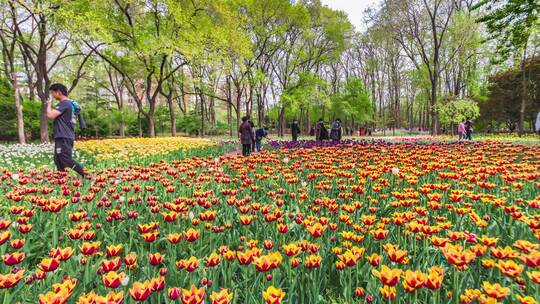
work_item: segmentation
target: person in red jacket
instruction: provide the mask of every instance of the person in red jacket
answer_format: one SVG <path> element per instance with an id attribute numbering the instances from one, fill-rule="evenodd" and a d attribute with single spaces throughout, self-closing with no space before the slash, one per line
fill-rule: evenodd
<path id="1" fill-rule="evenodd" d="M 252 127 L 249 121 L 249 117 L 243 117 L 242 119 L 242 123 L 239 128 L 238 133 L 239 133 L 240 141 L 242 145 L 242 155 L 245 156 L 249 156 L 251 152 L 251 147 L 255 139 L 253 133 Z"/>

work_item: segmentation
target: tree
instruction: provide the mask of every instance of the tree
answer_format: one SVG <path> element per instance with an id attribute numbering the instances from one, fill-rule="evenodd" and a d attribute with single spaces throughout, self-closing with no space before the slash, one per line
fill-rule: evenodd
<path id="1" fill-rule="evenodd" d="M 346 84 L 344 92 L 336 95 L 332 98 L 331 115 L 335 118 L 340 118 L 345 121 L 349 121 L 349 125 L 354 128 L 357 125 L 372 121 L 372 111 L 373 113 L 372 103 L 368 94 L 361 80 L 357 78 L 350 78 Z"/>
<path id="2" fill-rule="evenodd" d="M 437 102 L 441 68 L 441 51 L 446 40 L 447 33 L 450 22 L 455 11 L 455 0 L 422 0 L 420 4 L 418 0 L 408 0 L 406 1 L 393 1 L 388 11 L 393 14 L 392 18 L 393 26 L 395 33 L 395 38 L 401 45 L 407 55 L 416 67 L 419 70 L 422 64 L 426 69 L 428 73 L 431 85 L 430 90 L 430 96 L 431 132 L 434 134 L 438 132 L 438 122 L 437 113 L 435 109 Z"/>
<path id="3" fill-rule="evenodd" d="M 524 120 L 530 122 L 534 121 L 537 111 L 540 107 L 540 56 L 536 56 L 525 61 L 525 69 L 527 72 L 527 87 L 524 93 L 521 85 L 523 74 L 520 68 L 512 67 L 497 73 L 491 76 L 488 83 L 486 97 L 479 101 L 481 117 L 487 124 L 492 124 L 494 128 L 499 126 L 500 122 L 504 122 L 507 130 L 514 131 L 517 127 L 521 118 L 520 106 L 523 99 L 521 95 L 526 94 L 530 95 L 525 105 L 525 115 Z"/>
<path id="4" fill-rule="evenodd" d="M 21 0 L 17 1 L 8 1 L 13 12 L 21 22 L 13 22 L 16 38 L 26 66 L 32 69 L 32 73 L 28 72 L 28 84 L 30 92 L 30 96 L 34 96 L 34 89 L 41 102 L 40 137 L 42 142 L 49 142 L 48 121 L 46 113 L 46 102 L 49 97 L 49 87 L 51 83 L 51 76 L 60 63 L 70 57 L 80 58 L 79 64 L 68 88 L 70 92 L 77 86 L 78 82 L 83 75 L 83 68 L 88 59 L 92 55 L 92 51 L 85 51 L 80 48 L 68 37 L 63 36 L 61 30 L 51 20 L 55 19 L 59 12 L 58 8 L 64 5 L 66 0 Z"/>
<path id="5" fill-rule="evenodd" d="M 439 103 L 436 108 L 440 120 L 441 126 L 450 127 L 453 135 L 454 126 L 467 119 L 475 120 L 480 114 L 479 106 L 476 102 L 470 99 L 452 99 L 445 103 Z"/>
<path id="6" fill-rule="evenodd" d="M 23 111 L 19 88 L 19 84 L 17 70 L 15 66 L 17 58 L 17 35 L 16 30 L 23 21 L 18 20 L 16 11 L 13 3 L 1 0 L 0 5 L 10 8 L 1 11 L 0 17 L 2 20 L 0 24 L 0 44 L 2 48 L 2 57 L 4 65 L 4 69 L 3 69 L 6 79 L 9 79 L 14 97 L 17 121 L 17 131 L 19 143 L 24 144 L 26 141 L 24 126 Z"/>
<path id="7" fill-rule="evenodd" d="M 126 88 L 136 104 L 139 112 L 147 119 L 149 137 L 155 137 L 154 115 L 159 95 L 163 87 L 177 71 L 204 52 L 221 52 L 227 45 L 233 49 L 243 42 L 241 35 L 225 35 L 226 28 L 235 28 L 235 23 L 239 20 L 230 7 L 230 1 L 153 0 L 149 1 L 140 0 L 132 1 L 116 0 L 112 2 L 107 0 L 79 0 L 69 2 L 63 5 L 62 25 L 67 28 L 85 42 L 87 46 L 119 73 L 126 82 Z"/>
<path id="8" fill-rule="evenodd" d="M 538 17 L 540 7 L 537 0 L 482 0 L 477 4 L 476 8 L 484 8 L 487 12 L 478 20 L 485 24 L 489 33 L 491 34 L 490 38 L 497 41 L 497 54 L 500 56 L 499 61 L 507 59 L 512 53 L 521 54 L 520 66 L 522 74 L 521 81 L 521 101 L 519 113 L 518 131 L 520 135 L 524 132 L 524 127 L 525 113 L 528 95 L 527 93 L 527 81 L 525 67 L 525 62 L 528 56 L 527 53 L 529 40 L 534 31 L 538 31 L 539 24 Z"/>

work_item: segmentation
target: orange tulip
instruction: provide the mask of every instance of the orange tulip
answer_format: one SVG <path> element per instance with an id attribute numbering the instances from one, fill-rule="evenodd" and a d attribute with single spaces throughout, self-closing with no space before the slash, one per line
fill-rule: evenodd
<path id="1" fill-rule="evenodd" d="M 300 249 L 295 243 L 289 243 L 291 244 L 286 244 L 282 247 L 286 255 L 290 257 L 293 256 L 294 256 L 299 253 Z"/>
<path id="2" fill-rule="evenodd" d="M 205 257 L 206 262 L 206 266 L 209 267 L 213 267 L 217 266 L 220 262 L 220 255 L 214 252 L 209 255 L 210 256 Z"/>
<path id="3" fill-rule="evenodd" d="M 104 272 L 116 271 L 117 270 L 121 267 L 121 261 L 120 257 L 116 257 L 110 260 L 103 259 L 102 262 L 101 267 Z"/>
<path id="4" fill-rule="evenodd" d="M 99 248 L 101 244 L 102 243 L 98 241 L 96 242 L 83 242 L 82 246 L 80 248 L 81 253 L 84 255 L 92 255 L 97 253 L 98 251 L 99 253 Z"/>
<path id="5" fill-rule="evenodd" d="M 11 266 L 16 265 L 20 263 L 25 259 L 26 255 L 24 252 L 13 252 L 15 253 L 8 254 L 4 254 L 3 257 L 4 262 L 7 266 Z"/>
<path id="6" fill-rule="evenodd" d="M 430 289 L 433 290 L 440 288 L 442 284 L 444 277 L 444 272 L 442 268 L 438 267 L 432 267 L 428 270 L 428 274 L 425 281 L 425 286 Z"/>
<path id="7" fill-rule="evenodd" d="M 54 258 L 52 259 L 48 258 L 44 258 L 37 266 L 39 269 L 45 272 L 50 272 L 55 270 L 59 267 L 60 263 L 60 261 L 59 260 Z"/>
<path id="8" fill-rule="evenodd" d="M 109 271 L 107 274 L 103 275 L 102 280 L 104 285 L 109 288 L 117 288 L 125 277 L 125 275 L 123 272 L 119 273 L 117 273 L 114 271 Z"/>
<path id="9" fill-rule="evenodd" d="M 176 265 L 179 270 L 184 269 L 189 272 L 192 272 L 197 269 L 201 260 L 193 256 L 192 256 L 188 259 L 183 259 L 176 262 Z"/>
<path id="10" fill-rule="evenodd" d="M 183 289 L 181 289 L 181 300 L 183 304 L 199 304 L 203 302 L 204 300 L 205 295 L 205 291 L 204 287 L 198 288 L 194 285 L 193 284 L 189 290 Z"/>
<path id="11" fill-rule="evenodd" d="M 388 268 L 385 264 L 381 267 L 381 271 L 379 271 L 375 269 L 372 270 L 373 275 L 374 275 L 385 285 L 390 286 L 394 286 L 399 282 L 399 278 L 403 270 L 399 269 L 392 269 Z"/>
<path id="12" fill-rule="evenodd" d="M 146 300 L 150 297 L 151 293 L 151 286 L 149 281 L 144 281 L 146 282 L 134 282 L 133 286 L 129 290 L 129 292 L 134 301 L 138 301 L 142 301 L 141 302 Z"/>
<path id="13" fill-rule="evenodd" d="M 354 267 L 359 259 L 359 256 L 352 253 L 353 252 L 348 250 L 343 254 L 339 255 L 338 257 L 343 263 L 349 267 Z"/>
<path id="14" fill-rule="evenodd" d="M 382 229 L 375 229 L 377 230 L 372 230 L 371 233 L 373 237 L 379 240 L 385 239 L 388 235 L 390 233 L 386 230 Z"/>
<path id="15" fill-rule="evenodd" d="M 284 298 L 286 294 L 280 289 L 275 288 L 274 286 L 269 286 L 266 291 L 263 292 L 263 298 L 265 302 L 265 304 L 281 304 L 283 299 Z"/>
<path id="16" fill-rule="evenodd" d="M 145 240 L 143 241 L 145 241 L 150 243 L 155 241 L 159 235 L 159 231 L 150 231 L 152 232 L 145 233 L 140 236 Z"/>
<path id="17" fill-rule="evenodd" d="M 39 294 L 38 297 L 38 303 L 41 304 L 62 304 L 66 303 L 70 295 L 68 294 L 67 290 L 62 290 L 59 292 L 54 292 L 50 291 L 45 294 Z"/>
<path id="18" fill-rule="evenodd" d="M 482 287 L 485 293 L 489 296 L 498 300 L 500 300 L 504 298 L 510 293 L 510 289 L 506 287 L 502 287 L 499 283 L 496 283 L 492 284 L 486 281 L 484 281 L 482 285 Z"/>
<path id="19" fill-rule="evenodd" d="M 210 297 L 211 303 L 212 304 L 230 304 L 233 298 L 233 293 L 228 289 L 221 289 L 219 293 L 213 292 L 212 293 Z"/>
<path id="20" fill-rule="evenodd" d="M 519 259 L 523 261 L 527 266 L 532 267 L 540 267 L 540 251 L 539 251 L 535 249 L 529 251 L 529 254 L 523 254 L 519 256 Z"/>
<path id="21" fill-rule="evenodd" d="M 520 304 L 538 304 L 538 303 L 533 297 L 529 296 L 524 296 L 516 295 L 516 297 L 518 300 Z"/>
<path id="22" fill-rule="evenodd" d="M 532 272 L 527 272 L 528 277 L 535 283 L 538 284 L 540 284 L 540 271 L 530 271 Z"/>
<path id="23" fill-rule="evenodd" d="M 0 274 L 0 289 L 10 288 L 18 284 L 19 281 L 23 278 L 24 270 L 22 269 L 15 272 L 17 273 Z"/>
<path id="24" fill-rule="evenodd" d="M 464 250 L 461 246 L 448 243 L 442 250 L 444 255 L 450 263 L 461 269 L 474 260 L 476 256 L 472 251 L 468 250 Z"/>
<path id="25" fill-rule="evenodd" d="M 200 234 L 199 230 L 196 230 L 192 228 L 191 228 L 184 232 L 183 231 L 184 238 L 189 242 L 193 242 L 197 240 L 199 238 Z"/>
<path id="26" fill-rule="evenodd" d="M 126 256 L 124 258 L 124 263 L 127 265 L 128 269 L 133 269 L 136 267 L 137 263 L 137 257 L 136 253 L 132 252 L 131 252 Z"/>
<path id="27" fill-rule="evenodd" d="M 386 285 L 385 285 L 379 289 L 382 297 L 386 300 L 388 300 L 392 301 L 395 299 L 396 295 L 397 292 L 395 287 Z"/>
<path id="28" fill-rule="evenodd" d="M 279 267 L 280 263 L 281 265 L 282 258 L 281 254 L 279 252 L 275 252 L 264 256 L 254 258 L 254 264 L 256 269 L 261 272 L 266 272 L 274 269 Z"/>
<path id="29" fill-rule="evenodd" d="M 149 261 L 150 265 L 154 266 L 158 266 L 158 265 L 162 264 L 165 257 L 165 256 L 160 253 L 155 253 L 153 254 L 149 254 Z"/>
<path id="30" fill-rule="evenodd" d="M 427 275 L 426 275 L 420 271 L 415 271 L 407 270 L 404 274 L 403 279 L 403 283 L 402 283 L 405 290 L 405 291 L 409 292 L 413 292 L 417 289 L 423 287 L 426 281 L 427 277 Z"/>
<path id="31" fill-rule="evenodd" d="M 181 294 L 181 289 L 176 287 L 173 287 L 168 289 L 168 295 L 170 299 L 174 301 L 175 300 L 179 298 Z"/>
<path id="32" fill-rule="evenodd" d="M 373 253 L 373 254 L 367 257 L 369 263 L 373 266 L 379 266 L 382 257 L 379 255 L 375 253 Z"/>
<path id="33" fill-rule="evenodd" d="M 315 268 L 319 267 L 322 259 L 321 256 L 312 254 L 306 258 L 305 263 L 306 268 Z"/>
<path id="34" fill-rule="evenodd" d="M 165 285 L 165 281 L 164 277 L 160 276 L 156 278 L 152 278 L 150 282 L 152 292 L 158 292 L 164 289 Z"/>
<path id="35" fill-rule="evenodd" d="M 501 247 L 497 247 L 491 248 L 490 252 L 492 256 L 498 259 L 503 259 L 514 258 L 520 255 L 515 250 L 508 246 L 507 246 L 503 248 Z"/>
<path id="36" fill-rule="evenodd" d="M 121 254 L 122 250 L 122 244 L 117 244 L 119 245 L 112 245 L 106 246 L 106 255 L 109 257 L 117 256 Z"/>
<path id="37" fill-rule="evenodd" d="M 175 244 L 179 243 L 180 242 L 182 238 L 182 234 L 181 234 L 172 233 L 167 235 L 167 239 L 170 243 Z"/>
<path id="38" fill-rule="evenodd" d="M 254 255 L 253 257 L 253 252 L 250 250 L 248 250 L 244 252 L 240 251 L 236 251 L 238 252 L 236 253 L 238 262 L 242 265 L 249 265 L 253 261 Z"/>
<path id="39" fill-rule="evenodd" d="M 314 225 L 310 226 L 307 227 L 308 232 L 314 237 L 317 238 L 321 236 L 323 236 L 322 235 L 326 229 L 326 226 L 324 226 L 317 222 Z"/>
<path id="40" fill-rule="evenodd" d="M 524 270 L 524 266 L 516 263 L 512 260 L 505 260 L 507 261 L 502 260 L 498 260 L 498 262 L 497 266 L 505 276 L 512 278 L 513 278 L 519 275 Z"/>

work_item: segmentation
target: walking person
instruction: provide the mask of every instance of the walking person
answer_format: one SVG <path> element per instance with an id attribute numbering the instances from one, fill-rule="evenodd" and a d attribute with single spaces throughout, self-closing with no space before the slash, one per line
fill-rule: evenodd
<path id="1" fill-rule="evenodd" d="M 457 140 L 461 141 L 461 140 L 466 138 L 465 121 L 465 119 L 464 119 L 459 123 L 457 133 L 458 131 L 459 139 Z"/>
<path id="2" fill-rule="evenodd" d="M 298 136 L 300 133 L 300 129 L 298 123 L 299 122 L 295 119 L 294 119 L 291 126 L 292 140 L 294 142 L 296 142 L 298 140 Z"/>
<path id="3" fill-rule="evenodd" d="M 473 130 L 472 125 L 472 121 L 469 119 L 467 119 L 464 124 L 465 128 L 465 132 L 466 138 L 467 139 L 472 141 L 472 134 Z"/>
<path id="4" fill-rule="evenodd" d="M 47 101 L 47 118 L 53 121 L 54 149 L 54 162 L 58 171 L 66 171 L 66 168 L 70 168 L 79 174 L 84 179 L 86 175 L 82 166 L 72 158 L 73 147 L 75 139 L 75 130 L 76 120 L 72 102 L 68 97 L 68 91 L 65 85 L 57 83 L 52 85 L 51 85 L 49 89 L 53 98 L 59 102 L 53 110 L 52 105 L 52 100 L 50 97 Z"/>
<path id="5" fill-rule="evenodd" d="M 342 130 L 341 121 L 338 117 L 338 119 L 336 119 L 332 125 L 332 127 L 330 135 L 331 139 L 335 141 L 340 141 L 342 137 Z"/>
<path id="6" fill-rule="evenodd" d="M 268 134 L 267 130 L 269 129 L 267 127 L 263 127 L 256 130 L 255 136 L 256 140 L 256 151 L 259 152 L 261 151 L 262 144 L 262 140 L 263 138 L 267 138 Z"/>
<path id="7" fill-rule="evenodd" d="M 320 118 L 316 125 L 315 130 L 315 132 L 316 140 L 319 141 L 327 140 L 328 138 L 328 132 L 324 124 L 324 122 L 322 118 Z"/>
<path id="8" fill-rule="evenodd" d="M 251 152 L 251 148 L 253 141 L 254 141 L 252 128 L 250 122 L 249 124 L 249 119 L 246 115 L 245 117 L 242 117 L 242 123 L 239 128 L 238 133 L 239 133 L 240 141 L 242 145 L 242 155 L 245 156 L 249 156 Z"/>
<path id="9" fill-rule="evenodd" d="M 538 112 L 535 124 L 535 129 L 538 135 L 540 136 L 540 112 Z"/>

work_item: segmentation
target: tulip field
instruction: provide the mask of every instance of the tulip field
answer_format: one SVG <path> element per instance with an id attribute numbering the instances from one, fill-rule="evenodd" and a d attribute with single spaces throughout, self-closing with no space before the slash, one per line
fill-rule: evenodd
<path id="1" fill-rule="evenodd" d="M 79 180 L 73 172 L 56 173 L 45 155 L 19 154 L 0 164 L 0 297 L 4 303 L 79 303 L 83 304 L 120 303 L 247 304 L 388 303 L 540 303 L 540 147 L 537 142 L 523 143 L 493 140 L 465 143 L 433 140 L 417 141 L 350 140 L 340 143 L 305 141 L 297 143 L 273 142 L 262 152 L 244 158 L 233 152 L 231 146 L 201 139 L 115 139 L 77 142 L 77 156 L 90 172 L 85 180 Z"/>

